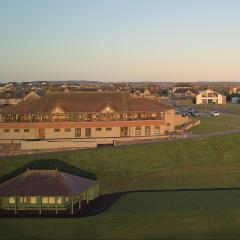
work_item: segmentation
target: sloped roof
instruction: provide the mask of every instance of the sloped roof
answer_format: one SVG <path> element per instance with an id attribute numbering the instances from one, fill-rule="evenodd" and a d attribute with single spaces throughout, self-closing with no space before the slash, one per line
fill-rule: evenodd
<path id="1" fill-rule="evenodd" d="M 0 113 L 18 114 L 41 113 L 48 113 L 52 111 L 56 106 L 60 106 L 65 112 L 101 112 L 106 105 L 110 105 L 116 112 L 147 111 L 163 111 L 172 108 L 160 103 L 155 100 L 146 99 L 142 98 L 141 99 L 132 97 L 127 93 L 119 92 L 72 92 L 70 93 L 58 93 L 50 95 L 50 94 L 42 98 L 29 102 L 21 103 L 17 105 L 8 107 L 1 110 Z"/>
<path id="2" fill-rule="evenodd" d="M 176 94 L 181 93 L 179 94 L 183 93 L 186 93 L 190 91 L 191 92 L 195 94 L 196 94 L 199 92 L 195 90 L 190 88 L 180 88 L 176 89 L 177 90 L 173 93 Z"/>
<path id="3" fill-rule="evenodd" d="M 66 173 L 61 172 L 57 170 L 28 170 L 22 174 L 15 177 L 1 184 L 0 185 L 0 197 L 9 196 L 65 196 L 78 195 L 88 189 L 97 184 L 98 182 L 84 178 Z"/>
<path id="4" fill-rule="evenodd" d="M 0 99 L 22 99 L 28 94 L 32 91 L 30 90 L 26 90 L 20 91 L 22 90 L 16 91 L 16 90 L 14 91 L 9 91 L 1 92 L 0 95 Z"/>

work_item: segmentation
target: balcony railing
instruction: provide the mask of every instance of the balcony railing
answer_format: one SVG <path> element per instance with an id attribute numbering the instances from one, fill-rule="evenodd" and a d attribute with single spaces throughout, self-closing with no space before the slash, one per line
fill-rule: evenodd
<path id="1" fill-rule="evenodd" d="M 164 112 L 138 112 L 136 113 L 125 113 L 105 114 L 101 114 L 97 113 L 93 114 L 87 113 L 81 113 L 59 114 L 4 114 L 0 115 L 0 122 L 3 123 L 37 123 L 60 122 L 97 122 L 120 121 L 131 121 L 154 120 L 164 120 Z"/>

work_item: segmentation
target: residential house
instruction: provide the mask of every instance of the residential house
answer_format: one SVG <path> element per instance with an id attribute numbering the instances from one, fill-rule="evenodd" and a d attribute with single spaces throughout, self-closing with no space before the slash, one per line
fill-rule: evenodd
<path id="1" fill-rule="evenodd" d="M 209 89 L 207 90 L 201 91 L 196 97 L 196 104 L 226 104 L 226 96 L 223 95 L 213 90 Z"/>

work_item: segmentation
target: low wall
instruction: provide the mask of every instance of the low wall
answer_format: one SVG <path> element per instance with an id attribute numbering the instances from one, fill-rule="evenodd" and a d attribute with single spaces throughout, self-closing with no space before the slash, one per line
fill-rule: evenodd
<path id="1" fill-rule="evenodd" d="M 201 124 L 201 120 L 199 119 L 197 120 L 195 120 L 187 124 L 185 124 L 187 125 L 183 127 L 183 130 L 186 131 L 190 129 L 195 126 L 197 126 Z"/>
<path id="2" fill-rule="evenodd" d="M 190 122 L 191 120 L 191 118 L 187 116 L 177 115 L 175 115 L 175 126 L 181 126 L 185 124 Z"/>
<path id="3" fill-rule="evenodd" d="M 57 149 L 74 148 L 96 148 L 97 146 L 96 142 L 85 142 L 67 141 L 23 141 L 25 142 L 21 142 L 21 150 L 38 150 L 53 149 Z"/>

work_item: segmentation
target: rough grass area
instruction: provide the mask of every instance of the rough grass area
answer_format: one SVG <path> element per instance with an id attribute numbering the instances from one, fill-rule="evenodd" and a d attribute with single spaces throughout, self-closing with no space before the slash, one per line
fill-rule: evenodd
<path id="1" fill-rule="evenodd" d="M 225 114 L 221 113 L 219 117 L 207 116 L 205 116 L 201 117 L 201 124 L 191 129 L 191 131 L 195 134 L 202 134 L 215 132 L 233 130 L 239 130 L 240 128 L 240 115 Z"/>
<path id="2" fill-rule="evenodd" d="M 106 148 L 73 152 L 56 153 L 0 159 L 0 180 L 2 181 L 26 169 L 28 164 L 40 168 L 56 168 L 80 175 L 96 177 L 100 182 L 102 194 L 118 192 L 153 189 L 157 190 L 161 189 L 225 188 L 240 187 L 240 135 L 227 135 L 229 136 L 214 137 L 203 139 L 189 139 L 181 141 L 114 148 Z M 201 191 L 193 192 L 189 191 L 175 192 L 140 192 L 125 194 L 106 211 L 101 214 L 90 217 L 59 219 L 0 218 L 0 239 L 240 239 L 240 194 L 239 190 L 220 191 Z"/>

